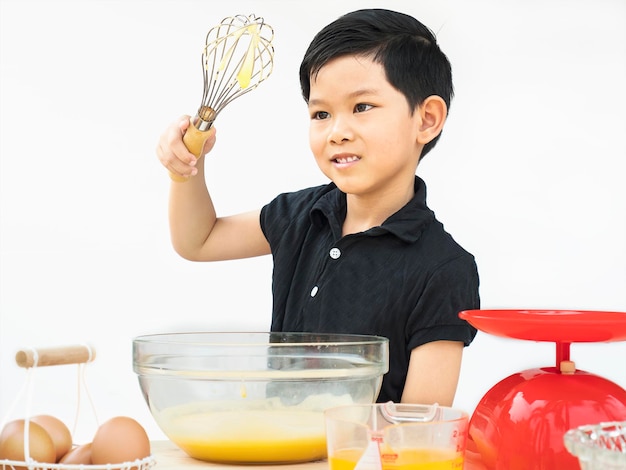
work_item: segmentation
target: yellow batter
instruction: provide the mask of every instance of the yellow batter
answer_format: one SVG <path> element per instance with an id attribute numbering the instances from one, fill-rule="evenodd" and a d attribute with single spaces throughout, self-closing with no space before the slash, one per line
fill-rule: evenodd
<path id="1" fill-rule="evenodd" d="M 461 470 L 463 467 L 463 454 L 451 451 L 432 449 L 403 449 L 397 452 L 381 449 L 381 470 Z M 341 449 L 329 457 L 329 464 L 330 470 L 354 470 L 363 453 L 363 449 Z"/>
<path id="2" fill-rule="evenodd" d="M 326 458 L 327 451 L 323 408 L 312 406 L 313 400 L 318 404 L 333 405 L 348 404 L 352 402 L 349 396 L 333 397 L 321 395 L 295 406 L 282 406 L 276 397 L 265 400 L 245 400 L 234 407 L 232 402 L 214 403 L 199 403 L 169 408 L 155 415 L 161 427 L 172 441 L 192 457 L 206 461 L 232 463 L 286 463 L 312 461 Z"/>
<path id="3" fill-rule="evenodd" d="M 214 412 L 183 417 L 170 423 L 172 430 L 169 434 L 170 439 L 191 456 L 198 459 L 217 462 L 246 462 L 269 463 L 307 461 L 326 458 L 326 445 L 323 416 L 320 412 L 252 411 L 231 411 L 229 412 Z"/>

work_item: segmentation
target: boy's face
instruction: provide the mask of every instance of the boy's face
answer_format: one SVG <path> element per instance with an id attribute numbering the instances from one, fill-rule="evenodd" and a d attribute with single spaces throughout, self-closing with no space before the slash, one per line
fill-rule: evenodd
<path id="1" fill-rule="evenodd" d="M 321 68 L 318 74 L 311 79 L 311 88 L 309 100 L 310 128 L 310 147 L 322 172 L 347 194 L 379 197 L 394 191 L 406 191 L 408 185 L 413 188 L 415 171 L 423 145 L 418 142 L 418 132 L 421 122 L 420 112 L 411 113 L 406 97 L 388 82 L 382 65 L 364 57 L 347 56 L 332 60 Z"/>

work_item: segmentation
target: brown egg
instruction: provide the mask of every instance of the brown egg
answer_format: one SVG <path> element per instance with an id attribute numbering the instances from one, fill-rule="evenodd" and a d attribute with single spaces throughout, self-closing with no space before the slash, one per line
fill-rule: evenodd
<path id="1" fill-rule="evenodd" d="M 25 420 L 19 419 L 7 423 L 0 434 L 0 460 L 5 459 L 19 461 L 25 461 L 24 436 Z M 54 443 L 52 439 L 42 426 L 33 422 L 29 422 L 28 439 L 29 448 L 28 453 L 31 458 L 39 462 L 46 463 L 56 463 L 56 453 Z M 26 467 L 14 467 L 18 470 L 26 470 Z"/>
<path id="2" fill-rule="evenodd" d="M 54 416 L 46 415 L 38 415 L 31 418 L 30 421 L 38 424 L 42 426 L 50 436 L 55 446 L 56 454 L 56 462 L 67 453 L 72 447 L 72 437 L 68 427 L 60 420 Z"/>
<path id="3" fill-rule="evenodd" d="M 142 426 L 136 421 L 128 417 L 120 416 L 112 418 L 100 426 L 96 432 L 92 444 L 92 463 L 96 465 L 130 462 L 150 456 L 150 443 L 146 432 Z"/>
<path id="4" fill-rule="evenodd" d="M 90 465 L 92 464 L 91 455 L 91 450 L 92 444 L 88 443 L 86 444 L 80 445 L 73 448 L 60 459 L 59 462 L 61 464 L 77 464 Z"/>

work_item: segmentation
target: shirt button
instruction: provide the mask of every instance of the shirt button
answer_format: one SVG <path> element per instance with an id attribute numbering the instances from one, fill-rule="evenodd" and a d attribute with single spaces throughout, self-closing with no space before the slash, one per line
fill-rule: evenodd
<path id="1" fill-rule="evenodd" d="M 317 285 L 313 287 L 310 293 L 310 296 L 313 297 L 316 295 L 319 289 Z"/>
<path id="2" fill-rule="evenodd" d="M 330 250 L 329 254 L 332 259 L 337 259 L 341 256 L 341 252 L 340 249 L 335 247 Z"/>

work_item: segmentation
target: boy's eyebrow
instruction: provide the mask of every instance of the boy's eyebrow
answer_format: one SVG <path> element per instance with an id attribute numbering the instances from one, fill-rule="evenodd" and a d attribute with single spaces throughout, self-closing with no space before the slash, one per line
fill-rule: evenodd
<path id="1" fill-rule="evenodd" d="M 378 90 L 371 88 L 365 88 L 363 89 L 359 89 L 352 92 L 347 95 L 347 98 L 352 99 L 358 98 L 362 96 L 369 96 L 378 94 Z M 310 105 L 317 105 L 325 103 L 325 100 L 321 99 L 310 99 L 308 103 Z"/>

